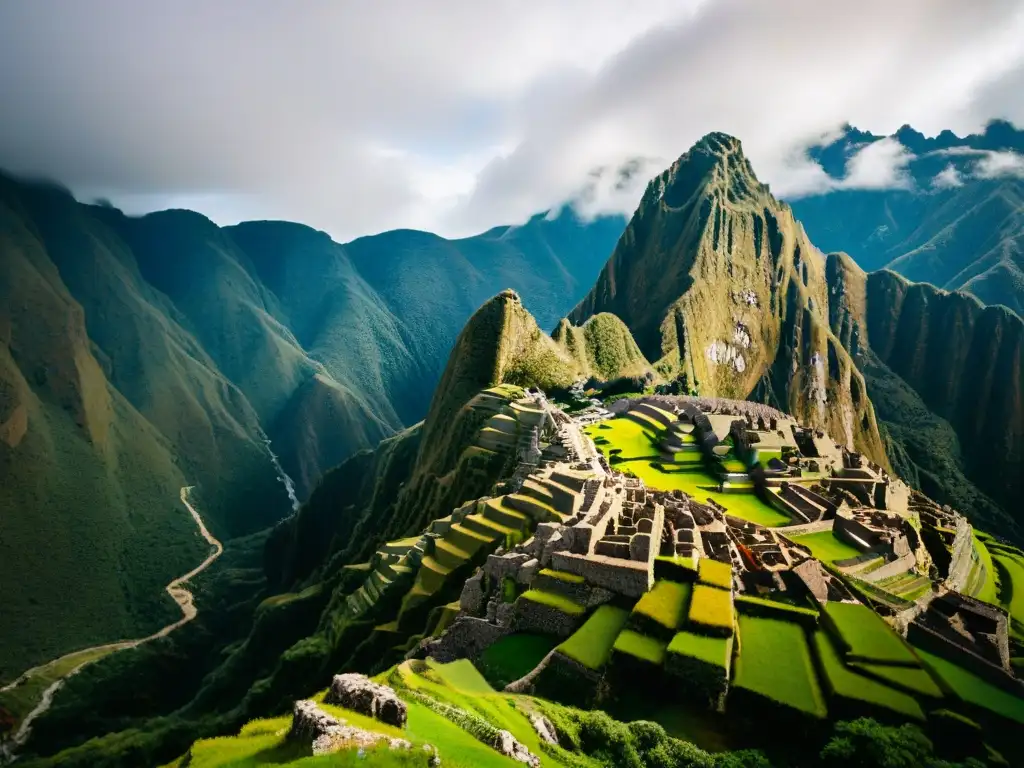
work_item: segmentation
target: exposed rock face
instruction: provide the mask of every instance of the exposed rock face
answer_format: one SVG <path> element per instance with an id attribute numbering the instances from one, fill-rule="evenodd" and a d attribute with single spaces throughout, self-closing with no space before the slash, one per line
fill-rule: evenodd
<path id="1" fill-rule="evenodd" d="M 374 747 L 386 741 L 390 749 L 410 749 L 412 745 L 408 740 L 389 737 L 385 735 L 352 726 L 320 709 L 315 702 L 308 700 L 295 701 L 293 712 L 293 719 L 288 738 L 304 742 L 311 742 L 314 755 L 328 754 L 343 749 Z"/>
<path id="2" fill-rule="evenodd" d="M 709 134 L 649 185 L 639 207 L 595 285 L 568 318 L 577 325 L 603 312 L 615 313 L 629 327 L 642 353 L 667 375 L 680 377 L 688 388 L 698 388 L 701 394 L 742 399 L 754 394 L 812 426 L 825 429 L 839 442 L 888 465 L 861 373 L 829 327 L 824 257 L 809 241 L 788 206 L 776 200 L 756 178 L 737 140 L 723 134 Z"/>
<path id="3" fill-rule="evenodd" d="M 499 730 L 493 745 L 495 749 L 503 755 L 521 763 L 531 766 L 531 768 L 537 768 L 541 763 L 539 757 L 530 753 L 526 746 L 519 742 L 512 733 L 506 730 Z"/>
<path id="4" fill-rule="evenodd" d="M 542 715 L 536 714 L 530 714 L 530 721 L 541 740 L 552 745 L 558 745 L 558 737 L 556 728 L 549 719 Z"/>
<path id="5" fill-rule="evenodd" d="M 397 727 L 404 727 L 407 719 L 407 706 L 390 687 L 373 682 L 365 675 L 350 673 L 335 676 L 325 700 L 326 703 L 335 704 L 375 718 Z"/>

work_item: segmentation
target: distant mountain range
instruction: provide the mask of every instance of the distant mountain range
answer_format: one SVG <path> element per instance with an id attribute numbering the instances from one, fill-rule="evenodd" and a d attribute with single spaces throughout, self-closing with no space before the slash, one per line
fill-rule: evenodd
<path id="1" fill-rule="evenodd" d="M 826 145 L 812 148 L 810 154 L 839 185 L 848 174 L 852 157 L 879 141 L 897 142 L 903 153 L 903 188 L 871 189 L 836 189 L 824 194 L 794 200 L 791 207 L 813 241 L 825 251 L 847 251 L 864 270 L 891 269 L 913 281 L 930 283 L 945 290 L 969 292 L 986 304 L 1002 304 L 1024 315 L 1024 132 L 1003 121 L 993 121 L 981 134 L 959 137 L 947 130 L 930 139 L 906 125 L 890 137 L 877 136 L 846 125 L 842 135 Z"/>

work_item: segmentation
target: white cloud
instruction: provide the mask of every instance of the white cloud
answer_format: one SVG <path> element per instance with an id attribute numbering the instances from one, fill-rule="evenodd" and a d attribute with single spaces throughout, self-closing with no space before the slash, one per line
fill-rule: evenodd
<path id="1" fill-rule="evenodd" d="M 974 174 L 980 178 L 994 178 L 1008 176 L 1016 176 L 1024 178 L 1024 155 L 1015 152 L 1008 151 L 1004 152 L 988 152 L 974 164 Z"/>
<path id="2" fill-rule="evenodd" d="M 842 181 L 837 183 L 837 187 L 849 189 L 872 189 L 909 188 L 913 184 L 906 167 L 915 156 L 895 139 L 888 137 L 868 144 L 851 156 L 848 161 L 846 174 Z"/>
<path id="3" fill-rule="evenodd" d="M 932 186 L 937 189 L 945 189 L 958 187 L 962 186 L 964 182 L 960 173 L 954 165 L 948 164 L 943 170 L 936 175 L 932 181 Z"/>
<path id="4" fill-rule="evenodd" d="M 1013 89 L 1024 71 L 1024 11 L 1019 0 L 964 3 L 959 0 L 866 0 L 855 7 L 833 0 L 645 0 L 564 0 L 526 6 L 513 0 L 384 0 L 361 4 L 251 0 L 243 5 L 186 0 L 93 0 L 88 3 L 37 0 L 0 3 L 0 104 L 4 105 L 0 168 L 49 175 L 85 196 L 102 195 L 131 206 L 192 205 L 222 222 L 254 217 L 295 218 L 343 238 L 409 225 L 456 236 L 519 220 L 578 194 L 595 168 L 617 169 L 634 157 L 671 161 L 709 130 L 723 130 L 740 137 L 758 175 L 778 194 L 794 195 L 826 189 L 829 179 L 801 150 L 844 121 L 884 134 L 907 122 L 926 132 L 977 130 L 988 118 L 1022 109 Z M 852 184 L 899 180 L 900 156 L 875 149 L 851 169 Z M 630 210 L 643 187 L 596 186 L 594 208 Z"/>

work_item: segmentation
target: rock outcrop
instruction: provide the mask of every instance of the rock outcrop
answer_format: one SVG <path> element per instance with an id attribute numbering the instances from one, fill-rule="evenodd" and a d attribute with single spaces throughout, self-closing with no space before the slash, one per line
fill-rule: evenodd
<path id="1" fill-rule="evenodd" d="M 345 749 L 374 747 L 386 743 L 391 750 L 410 749 L 412 745 L 409 741 L 402 739 L 348 725 L 342 720 L 327 713 L 310 700 L 301 700 L 294 703 L 292 724 L 287 738 L 302 742 L 311 742 L 313 755 L 327 754 Z"/>
<path id="2" fill-rule="evenodd" d="M 390 687 L 372 681 L 364 675 L 353 673 L 335 675 L 324 702 L 344 707 L 397 727 L 404 727 L 407 720 L 407 706 Z"/>

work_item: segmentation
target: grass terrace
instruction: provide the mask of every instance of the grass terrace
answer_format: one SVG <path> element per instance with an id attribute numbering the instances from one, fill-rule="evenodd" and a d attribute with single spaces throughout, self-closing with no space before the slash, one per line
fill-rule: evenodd
<path id="1" fill-rule="evenodd" d="M 848 666 L 857 672 L 878 679 L 890 686 L 903 690 L 914 695 L 937 699 L 942 699 L 944 695 L 942 690 L 931 675 L 923 668 L 854 662 Z"/>
<path id="2" fill-rule="evenodd" d="M 1020 724 L 1024 724 L 1024 699 L 1019 698 L 991 684 L 969 671 L 945 659 L 918 649 L 917 653 L 928 668 L 951 689 L 959 698 L 968 703 L 995 713 Z"/>
<path id="3" fill-rule="evenodd" d="M 667 649 L 668 653 L 692 658 L 704 663 L 720 667 L 727 677 L 730 665 L 733 641 L 732 637 L 716 637 L 685 631 L 681 631 L 676 634 Z"/>
<path id="4" fill-rule="evenodd" d="M 1003 586 L 1003 590 L 1010 596 L 1003 605 L 1017 622 L 1024 622 L 1024 557 L 1000 550 L 1000 554 L 993 554 L 993 559 L 1005 572 L 1009 580 L 1009 584 Z"/>
<path id="5" fill-rule="evenodd" d="M 980 584 L 968 586 L 975 586 L 976 590 L 969 590 L 977 599 L 993 605 L 998 605 L 998 596 L 999 586 L 993 558 L 986 544 L 976 533 L 974 539 L 974 546 L 979 558 L 979 562 L 983 569 L 984 573 Z"/>
<path id="6" fill-rule="evenodd" d="M 754 523 L 770 527 L 791 524 L 789 517 L 761 500 L 752 493 L 723 493 L 718 491 L 720 480 L 703 468 L 703 455 L 699 452 L 673 454 L 673 461 L 661 458 L 660 440 L 662 432 L 660 426 L 652 422 L 645 427 L 631 419 L 620 417 L 585 427 L 584 431 L 594 440 L 598 449 L 608 458 L 617 457 L 616 468 L 633 474 L 641 479 L 650 488 L 660 490 L 680 490 L 703 502 L 710 498 L 727 509 L 731 514 Z M 735 471 L 746 471 L 744 467 Z"/>
<path id="7" fill-rule="evenodd" d="M 557 647 L 558 651 L 588 668 L 595 670 L 600 669 L 608 660 L 616 640 L 629 618 L 630 611 L 611 605 L 601 605 L 575 633 Z"/>
<path id="8" fill-rule="evenodd" d="M 887 710 L 917 721 L 924 721 L 924 713 L 916 700 L 911 696 L 851 670 L 844 662 L 841 655 L 826 632 L 819 631 L 814 634 L 815 648 L 821 667 L 825 687 L 837 707 L 847 709 L 850 717 L 872 714 L 875 709 Z"/>
<path id="9" fill-rule="evenodd" d="M 614 643 L 613 648 L 616 654 L 624 654 L 658 666 L 663 664 L 667 647 L 666 642 L 639 633 L 629 629 L 624 629 L 619 634 Z"/>
<path id="10" fill-rule="evenodd" d="M 731 589 L 732 583 L 732 568 L 730 564 L 724 563 L 706 557 L 700 559 L 698 563 L 698 581 L 703 584 L 718 587 L 722 589 Z"/>
<path id="11" fill-rule="evenodd" d="M 737 658 L 733 689 L 748 692 L 816 718 L 823 718 L 826 714 L 826 706 L 818 683 L 804 631 L 800 625 L 792 622 L 740 614 L 739 620 L 739 634 L 741 650 Z"/>
<path id="12" fill-rule="evenodd" d="M 665 580 L 658 580 L 650 591 L 643 595 L 633 609 L 633 616 L 648 620 L 639 623 L 652 622 L 671 636 L 681 625 L 686 617 L 693 584 L 676 582 Z"/>
<path id="13" fill-rule="evenodd" d="M 795 543 L 808 547 L 814 557 L 826 563 L 853 558 L 862 554 L 860 550 L 840 539 L 830 531 L 788 537 Z"/>
<path id="14" fill-rule="evenodd" d="M 848 660 L 872 663 L 895 664 L 918 666 L 918 661 L 908 645 L 871 609 L 861 604 L 829 602 L 825 607 L 825 625 L 841 649 L 845 651 Z"/>
<path id="15" fill-rule="evenodd" d="M 734 619 L 733 611 L 732 594 L 728 591 L 698 583 L 694 588 L 689 610 L 688 619 L 690 624 L 699 627 L 708 633 L 723 636 L 732 635 Z"/>

